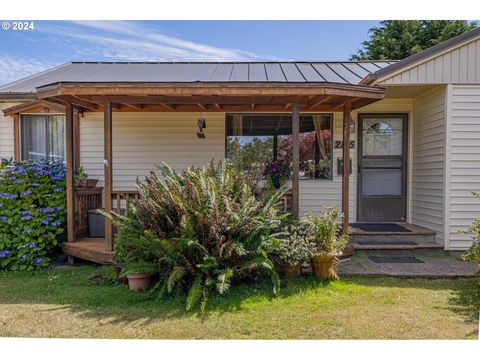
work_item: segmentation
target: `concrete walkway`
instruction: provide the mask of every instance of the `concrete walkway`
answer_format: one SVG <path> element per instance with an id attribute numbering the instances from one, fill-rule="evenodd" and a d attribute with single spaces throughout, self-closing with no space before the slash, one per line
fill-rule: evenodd
<path id="1" fill-rule="evenodd" d="M 434 254 L 408 255 L 377 254 L 361 253 L 356 252 L 352 258 L 342 259 L 340 267 L 340 274 L 346 276 L 358 275 L 379 276 L 413 277 L 442 278 L 475 277 L 480 271 L 480 266 L 473 263 L 461 261 L 452 256 Z"/>

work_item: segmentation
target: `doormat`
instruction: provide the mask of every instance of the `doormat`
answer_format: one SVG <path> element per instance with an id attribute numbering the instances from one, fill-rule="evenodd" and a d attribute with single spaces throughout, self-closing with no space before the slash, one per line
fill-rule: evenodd
<path id="1" fill-rule="evenodd" d="M 425 262 L 413 256 L 393 256 L 389 257 L 377 256 L 370 256 L 367 258 L 373 262 L 381 264 L 410 264 L 419 263 L 423 263 Z"/>
<path id="2" fill-rule="evenodd" d="M 353 223 L 355 224 L 350 224 L 351 227 L 359 229 L 366 232 L 410 232 L 412 231 L 398 224 L 392 223 Z"/>
<path id="3" fill-rule="evenodd" d="M 414 246 L 418 245 L 418 243 L 411 241 L 358 241 L 357 243 L 361 245 L 401 245 L 399 246 L 404 245 Z"/>

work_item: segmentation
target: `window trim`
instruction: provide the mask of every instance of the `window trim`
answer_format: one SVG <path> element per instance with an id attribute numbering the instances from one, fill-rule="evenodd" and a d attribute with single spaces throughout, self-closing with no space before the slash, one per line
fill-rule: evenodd
<path id="1" fill-rule="evenodd" d="M 329 178 L 308 179 L 304 179 L 300 178 L 299 181 L 333 181 L 334 177 L 334 163 L 333 159 L 334 153 L 334 138 L 335 116 L 334 112 L 300 112 L 298 116 L 312 115 L 316 115 L 329 116 L 331 123 L 331 140 L 330 153 L 331 165 L 330 174 Z M 292 116 L 292 112 L 264 112 L 226 112 L 224 120 L 224 158 L 228 160 L 227 154 L 228 148 L 227 150 L 228 143 L 227 139 L 228 135 L 228 125 L 227 127 L 228 116 L 233 115 L 242 115 L 251 116 L 255 115 L 276 116 L 276 115 L 283 116 Z"/>
<path id="2" fill-rule="evenodd" d="M 22 123 L 24 118 L 31 116 L 45 116 L 48 120 L 48 118 L 58 116 L 63 116 L 65 121 L 66 119 L 66 114 L 64 113 L 20 113 L 18 114 L 19 118 L 19 136 L 18 136 L 20 152 L 20 160 L 27 160 L 27 159 L 24 153 L 23 134 L 24 129 Z M 46 147 L 48 150 L 49 140 L 47 135 L 46 143 Z M 48 121 L 47 119 L 46 125 L 46 134 L 48 134 Z M 49 155 L 49 158 L 46 160 L 51 160 Z M 64 154 L 64 159 L 66 156 L 66 154 Z"/>

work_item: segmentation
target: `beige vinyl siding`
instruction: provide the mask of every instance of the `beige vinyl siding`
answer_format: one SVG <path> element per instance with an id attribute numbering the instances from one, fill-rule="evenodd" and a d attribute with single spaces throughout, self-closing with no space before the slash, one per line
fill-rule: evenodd
<path id="1" fill-rule="evenodd" d="M 396 84 L 394 85 L 409 84 L 445 84 L 449 83 L 458 84 L 471 84 L 480 83 L 480 39 L 477 38 L 457 47 L 421 61 L 420 63 L 414 64 L 410 67 L 388 75 L 383 79 L 379 79 L 378 84 L 383 85 Z"/>
<path id="2" fill-rule="evenodd" d="M 414 120 L 412 124 L 412 147 L 413 153 L 411 166 L 412 172 L 411 223 L 437 231 L 436 241 L 443 244 L 444 240 L 444 179 L 445 157 L 445 87 L 442 86 L 414 99 Z"/>
<path id="3" fill-rule="evenodd" d="M 11 116 L 4 116 L 3 112 L 0 111 L 0 158 L 12 158 L 14 155 L 13 128 L 13 120 Z M 6 109 L 19 104 L 20 103 L 8 102 L 0 102 L 0 110 Z"/>
<path id="4" fill-rule="evenodd" d="M 472 241 L 469 236 L 459 234 L 457 230 L 465 228 L 476 218 L 480 217 L 480 200 L 473 197 L 470 192 L 471 190 L 480 191 L 480 85 L 471 86 L 467 85 L 452 85 L 451 90 L 451 113 L 449 138 L 450 146 L 450 165 L 448 172 L 450 177 L 448 181 L 450 200 L 447 205 L 449 222 L 450 249 L 455 250 L 464 249 L 471 245 Z"/>
<path id="5" fill-rule="evenodd" d="M 199 166 L 208 164 L 211 159 L 224 159 L 224 140 L 225 132 L 224 123 L 225 115 L 221 113 L 209 113 L 204 116 L 207 122 L 206 139 L 200 139 L 196 137 L 198 113 L 142 113 L 124 112 L 113 114 L 113 168 L 114 190 L 133 190 L 137 179 L 142 179 L 155 169 L 155 165 L 165 162 L 177 170 L 184 169 L 191 165 Z M 87 113 L 80 121 L 81 134 L 80 139 L 80 152 L 81 162 L 90 175 L 103 181 L 103 113 Z"/>

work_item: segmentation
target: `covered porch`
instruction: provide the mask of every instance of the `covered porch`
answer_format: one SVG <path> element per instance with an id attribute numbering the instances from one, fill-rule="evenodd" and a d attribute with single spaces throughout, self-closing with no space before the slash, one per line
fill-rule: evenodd
<path id="1" fill-rule="evenodd" d="M 132 83 L 125 84 L 99 83 L 56 83 L 38 88 L 39 99 L 65 106 L 66 122 L 67 209 L 67 241 L 64 245 L 64 251 L 72 262 L 74 257 L 101 263 L 112 263 L 115 246 L 115 235 L 110 219 L 105 219 L 105 237 L 90 238 L 85 236 L 86 230 L 85 215 L 88 210 L 102 207 L 107 211 L 122 211 L 138 194 L 131 191 L 119 191 L 114 189 L 113 169 L 115 165 L 113 159 L 113 130 L 115 114 L 124 113 L 165 113 L 169 114 L 189 112 L 201 114 L 220 113 L 288 114 L 291 119 L 292 153 L 291 162 L 292 173 L 290 191 L 291 204 L 284 203 L 284 208 L 289 208 L 294 215 L 299 216 L 300 130 L 300 118 L 302 113 L 327 112 L 342 112 L 343 123 L 342 130 L 343 141 L 342 145 L 342 159 L 350 159 L 350 134 L 351 112 L 366 105 L 383 99 L 383 89 L 371 86 L 321 83 L 315 84 L 273 84 L 269 83 L 247 84 L 218 84 L 204 83 L 172 84 Z M 86 190 L 74 189 L 74 175 L 80 164 L 80 123 L 85 113 L 102 113 L 103 121 L 103 187 Z M 342 172 L 342 208 L 344 215 L 343 231 L 349 233 L 349 190 L 350 162 L 345 160 Z M 163 159 L 159 153 L 159 162 Z"/>

